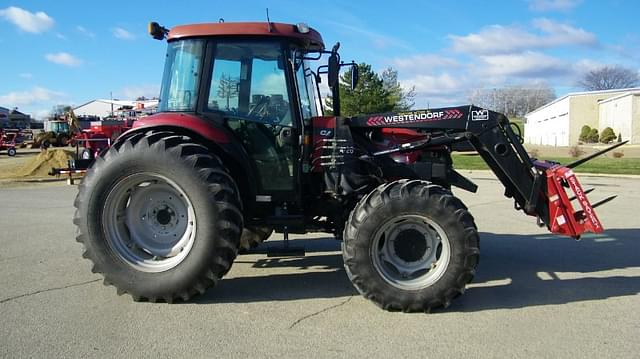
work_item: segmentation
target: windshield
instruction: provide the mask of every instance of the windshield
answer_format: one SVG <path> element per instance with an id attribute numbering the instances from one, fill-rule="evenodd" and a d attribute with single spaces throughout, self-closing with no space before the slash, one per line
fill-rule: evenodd
<path id="1" fill-rule="evenodd" d="M 159 108 L 160 112 L 173 111 L 194 111 L 196 106 L 198 87 L 203 56 L 204 46 L 204 41 L 200 39 L 194 39 L 171 42 L 168 46 L 164 73 L 161 90 Z"/>
<path id="2" fill-rule="evenodd" d="M 286 56 L 280 42 L 254 42 L 241 41 L 219 43 L 215 46 L 212 76 L 207 104 L 207 110 L 221 112 L 232 117 L 243 117 L 259 122 L 288 126 L 292 126 L 292 117 L 290 107 L 290 101 L 284 68 Z"/>
<path id="3" fill-rule="evenodd" d="M 50 123 L 51 127 L 51 131 L 58 133 L 64 133 L 69 132 L 69 124 L 65 122 L 52 122 Z"/>

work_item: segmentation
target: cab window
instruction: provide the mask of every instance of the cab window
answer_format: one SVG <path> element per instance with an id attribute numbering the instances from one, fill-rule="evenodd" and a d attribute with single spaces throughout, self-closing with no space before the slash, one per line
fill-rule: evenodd
<path id="1" fill-rule="evenodd" d="M 257 43 L 249 42 L 226 42 L 215 45 L 212 76 L 207 103 L 207 110 L 222 113 L 227 116 L 240 118 L 273 125 L 292 126 L 293 122 L 291 109 L 285 74 L 285 54 L 280 42 L 261 42 Z"/>

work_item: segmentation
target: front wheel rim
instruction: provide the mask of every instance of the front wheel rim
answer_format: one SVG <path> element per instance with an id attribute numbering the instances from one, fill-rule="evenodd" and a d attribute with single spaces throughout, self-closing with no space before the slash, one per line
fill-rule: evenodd
<path id="1" fill-rule="evenodd" d="M 121 260 L 138 270 L 145 272 L 162 272 L 174 268 L 187 257 L 195 241 L 196 227 L 196 217 L 191 201 L 182 188 L 173 181 L 162 175 L 146 172 L 131 175 L 117 181 L 106 198 L 102 217 L 103 228 L 109 246 Z"/>
<path id="2" fill-rule="evenodd" d="M 388 283 L 397 288 L 404 290 L 420 290 L 435 284 L 444 274 L 449 264 L 451 256 L 451 246 L 448 237 L 442 227 L 429 218 L 421 215 L 402 215 L 394 218 L 383 224 L 375 234 L 370 249 L 370 254 L 375 268 L 379 275 Z"/>

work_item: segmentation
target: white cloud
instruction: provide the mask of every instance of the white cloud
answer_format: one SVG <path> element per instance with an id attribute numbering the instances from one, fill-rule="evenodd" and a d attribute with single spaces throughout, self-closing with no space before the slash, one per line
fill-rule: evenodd
<path id="1" fill-rule="evenodd" d="M 463 103 L 469 83 L 461 77 L 467 72 L 467 66 L 456 59 L 436 54 L 429 53 L 414 55 L 409 57 L 395 58 L 388 61 L 390 65 L 398 70 L 401 77 L 399 81 L 401 87 L 407 91 L 413 89 L 415 93 L 415 108 L 436 107 L 454 105 Z"/>
<path id="2" fill-rule="evenodd" d="M 282 94 L 286 88 L 286 84 L 284 76 L 279 73 L 272 73 L 264 76 L 262 80 L 258 83 L 252 85 L 252 93 L 263 94 L 269 96 L 273 94 Z"/>
<path id="3" fill-rule="evenodd" d="M 54 19 L 49 16 L 44 12 L 39 12 L 33 13 L 18 7 L 11 6 L 0 10 L 0 17 L 1 17 L 12 23 L 22 30 L 31 33 L 41 33 L 48 30 L 54 26 Z"/>
<path id="4" fill-rule="evenodd" d="M 400 85 L 405 89 L 415 88 L 416 94 L 416 107 L 456 105 L 467 103 L 469 94 L 474 90 L 482 88 L 498 88 L 507 86 L 522 85 L 531 86 L 532 84 L 545 83 L 555 86 L 573 86 L 583 73 L 590 69 L 597 68 L 600 64 L 594 61 L 586 59 L 572 61 L 533 51 L 526 51 L 518 53 L 487 55 L 478 55 L 465 62 L 461 59 L 457 61 L 437 61 L 438 54 L 425 54 L 414 56 L 415 59 L 426 59 L 426 63 L 433 59 L 432 66 L 411 65 L 402 61 L 405 59 L 391 59 L 389 63 L 405 65 L 407 69 L 400 69 Z"/>
<path id="5" fill-rule="evenodd" d="M 43 121 L 48 118 L 51 113 L 51 110 L 49 109 L 39 109 L 32 112 L 32 117 L 36 119 L 37 120 Z"/>
<path id="6" fill-rule="evenodd" d="M 112 29 L 112 32 L 115 37 L 121 39 L 127 40 L 131 40 L 136 39 L 134 35 L 128 31 L 122 28 L 118 27 Z"/>
<path id="7" fill-rule="evenodd" d="M 540 78 L 545 78 L 557 76 L 563 76 L 571 73 L 571 65 L 560 59 L 535 52 L 525 52 L 525 53 L 482 56 L 480 58 L 484 65 L 476 72 L 486 78 L 499 77 Z"/>
<path id="8" fill-rule="evenodd" d="M 63 40 L 67 40 L 66 36 L 60 33 L 56 33 L 56 37 Z"/>
<path id="9" fill-rule="evenodd" d="M 58 64 L 73 67 L 80 66 L 83 62 L 82 60 L 68 53 L 64 52 L 57 53 L 51 54 L 46 54 L 45 57 L 48 61 Z"/>
<path id="10" fill-rule="evenodd" d="M 455 59 L 433 54 L 421 54 L 408 57 L 396 58 L 391 61 L 392 66 L 400 70 L 411 71 L 427 68 L 433 69 L 452 68 L 460 67 L 461 65 L 458 60 Z"/>
<path id="11" fill-rule="evenodd" d="M 157 84 L 144 84 L 142 85 L 135 85 L 127 86 L 122 89 L 119 94 L 125 99 L 131 99 L 133 100 L 139 97 L 143 96 L 149 98 L 158 97 L 160 92 L 160 86 Z"/>
<path id="12" fill-rule="evenodd" d="M 443 94 L 459 91 L 459 85 L 460 81 L 448 73 L 444 73 L 439 75 L 427 74 L 419 74 L 409 79 L 400 81 L 401 85 L 405 88 L 415 88 L 416 93 L 432 95 Z"/>
<path id="13" fill-rule="evenodd" d="M 557 22 L 545 18 L 533 19 L 532 25 L 536 28 L 549 35 L 548 37 L 542 39 L 541 44 L 542 47 L 547 46 L 574 45 L 596 45 L 598 42 L 597 37 L 592 33 L 580 28 L 576 28 L 570 25 Z"/>
<path id="14" fill-rule="evenodd" d="M 0 103 L 7 105 L 4 107 L 27 106 L 36 103 L 51 101 L 55 101 L 65 97 L 65 93 L 58 92 L 37 86 L 30 89 L 32 90 L 19 92 L 19 91 L 9 93 L 4 95 L 0 95 Z"/>
<path id="15" fill-rule="evenodd" d="M 604 63 L 599 61 L 588 59 L 582 59 L 571 64 L 572 71 L 576 76 L 576 80 L 581 77 L 586 73 L 590 71 L 602 68 L 603 66 L 612 65 L 609 63 Z"/>
<path id="16" fill-rule="evenodd" d="M 76 25 L 76 30 L 82 34 L 86 36 L 91 38 L 95 38 L 95 34 L 89 30 L 82 26 L 78 25 L 77 27 Z"/>
<path id="17" fill-rule="evenodd" d="M 465 36 L 449 35 L 452 45 L 452 49 L 457 52 L 476 54 L 501 54 L 569 45 L 594 46 L 598 44 L 598 40 L 594 34 L 567 24 L 560 23 L 547 19 L 534 19 L 531 25 L 543 34 L 535 34 L 517 26 L 492 25 L 484 28 L 478 32 L 469 34 Z"/>
<path id="18" fill-rule="evenodd" d="M 529 9 L 534 11 L 538 11 L 542 12 L 547 11 L 567 11 L 572 9 L 578 6 L 583 0 L 529 0 Z"/>
<path id="19" fill-rule="evenodd" d="M 466 94 L 469 90 L 470 83 L 462 77 L 462 73 L 454 75 L 447 73 L 438 74 L 428 73 L 423 74 L 417 74 L 411 77 L 399 81 L 404 90 L 415 89 L 415 108 L 440 107 L 454 105 L 459 105 L 465 103 Z"/>

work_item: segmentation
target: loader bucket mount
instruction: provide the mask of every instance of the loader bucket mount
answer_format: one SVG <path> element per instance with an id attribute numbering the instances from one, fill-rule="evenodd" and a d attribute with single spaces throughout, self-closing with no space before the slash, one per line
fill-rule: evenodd
<path id="1" fill-rule="evenodd" d="M 593 188 L 584 190 L 572 169 L 590 160 L 629 142 L 625 141 L 612 146 L 564 166 L 545 161 L 534 161 L 534 166 L 538 169 L 544 171 L 547 182 L 546 187 L 549 211 L 549 229 L 552 233 L 564 235 L 579 239 L 584 232 L 601 233 L 605 230 L 595 211 L 595 208 L 614 199 L 616 195 L 610 196 L 592 204 L 587 197 L 588 193 L 592 192 Z M 576 209 L 573 205 L 572 200 L 577 200 L 580 209 Z M 569 190 L 574 194 L 569 197 Z"/>

